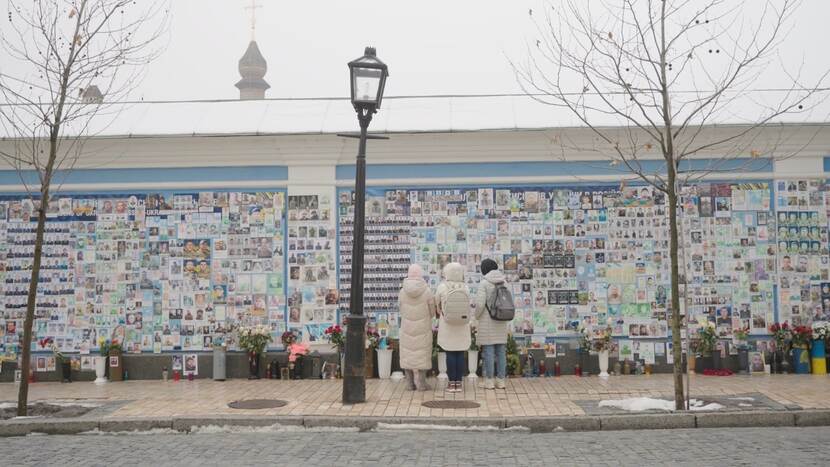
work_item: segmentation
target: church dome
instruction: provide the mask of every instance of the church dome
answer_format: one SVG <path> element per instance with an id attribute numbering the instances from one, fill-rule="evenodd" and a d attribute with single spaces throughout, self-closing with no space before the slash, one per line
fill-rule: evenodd
<path id="1" fill-rule="evenodd" d="M 251 41 L 245 53 L 239 61 L 238 69 L 242 79 L 235 85 L 240 91 L 240 99 L 263 99 L 265 90 L 269 89 L 270 85 L 263 79 L 267 71 L 267 63 L 260 51 L 256 41 Z"/>

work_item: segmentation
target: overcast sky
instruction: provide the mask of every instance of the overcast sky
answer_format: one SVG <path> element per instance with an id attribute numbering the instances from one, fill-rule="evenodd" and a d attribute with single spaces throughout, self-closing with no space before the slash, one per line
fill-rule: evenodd
<path id="1" fill-rule="evenodd" d="M 422 0 L 415 2 L 380 0 L 336 0 L 312 1 L 256 0 L 263 7 L 257 9 L 256 39 L 270 67 L 265 79 L 272 85 L 267 97 L 347 96 L 348 91 L 347 62 L 361 55 L 365 45 L 375 45 L 379 57 L 390 66 L 387 95 L 459 94 L 515 92 L 519 91 L 507 57 L 520 59 L 526 56 L 524 47 L 527 41 L 535 42 L 536 33 L 528 13 L 532 7 L 538 19 L 541 2 L 536 0 Z M 172 0 L 172 23 L 167 50 L 151 67 L 139 91 L 145 100 L 182 99 L 237 98 L 239 93 L 233 85 L 240 79 L 236 66 L 250 39 L 250 0 Z M 830 68 L 827 21 L 830 16 L 830 3 L 826 0 L 805 0 L 781 51 L 789 67 L 796 67 L 806 58 L 809 75 Z M 786 84 L 783 75 L 771 72 L 764 75 L 759 85 Z"/>

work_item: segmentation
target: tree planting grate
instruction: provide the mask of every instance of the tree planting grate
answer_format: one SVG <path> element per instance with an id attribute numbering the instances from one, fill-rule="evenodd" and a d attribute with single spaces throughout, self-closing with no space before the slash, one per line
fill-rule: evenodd
<path id="1" fill-rule="evenodd" d="M 228 404 L 228 407 L 236 409 L 245 409 L 252 410 L 261 409 L 278 408 L 287 405 L 287 401 L 272 399 L 251 399 L 249 400 L 245 400 L 235 401 Z"/>
<path id="2" fill-rule="evenodd" d="M 436 409 L 468 409 L 479 408 L 480 404 L 476 402 L 464 400 L 434 400 L 432 401 L 427 401 L 422 403 L 422 406 L 429 408 Z"/>

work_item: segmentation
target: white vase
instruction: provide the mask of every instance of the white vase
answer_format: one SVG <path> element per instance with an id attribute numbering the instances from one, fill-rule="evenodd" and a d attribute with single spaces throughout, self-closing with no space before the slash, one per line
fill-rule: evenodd
<path id="1" fill-rule="evenodd" d="M 107 383 L 107 380 L 105 376 L 106 368 L 106 357 L 100 356 L 95 358 L 95 371 L 96 375 L 95 384 L 100 384 Z"/>
<path id="2" fill-rule="evenodd" d="M 447 371 L 447 367 L 446 352 L 438 352 L 438 367 L 439 371 L 438 378 L 440 380 L 447 380 L 448 378 Z"/>
<path id="3" fill-rule="evenodd" d="M 393 350 L 388 348 L 386 349 L 377 349 L 378 367 L 378 375 L 380 379 L 389 379 L 391 375 L 391 371 Z"/>
<path id="4" fill-rule="evenodd" d="M 608 371 L 609 359 L 609 350 L 604 350 L 600 351 L 598 356 L 599 360 L 600 373 L 599 376 L 602 377 L 609 377 Z"/>
<path id="5" fill-rule="evenodd" d="M 468 378 L 473 379 L 477 378 L 478 360 L 478 350 L 468 350 Z"/>

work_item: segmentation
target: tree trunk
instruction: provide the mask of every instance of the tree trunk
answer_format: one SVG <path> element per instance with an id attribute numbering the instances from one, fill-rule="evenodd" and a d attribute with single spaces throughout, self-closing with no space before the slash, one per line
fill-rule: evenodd
<path id="1" fill-rule="evenodd" d="M 682 362 L 682 353 L 680 317 L 680 299 L 678 245 L 679 237 L 678 233 L 677 202 L 678 194 L 676 188 L 676 173 L 674 167 L 669 167 L 667 192 L 669 211 L 670 239 L 671 294 L 671 318 L 673 370 L 676 410 L 685 410 Z"/>
<path id="2" fill-rule="evenodd" d="M 37 287 L 39 279 L 47 209 L 49 200 L 49 187 L 47 183 L 42 189 L 40 208 L 38 212 L 38 219 L 33 261 L 27 300 L 27 307 L 24 325 L 24 333 L 22 346 L 21 369 L 21 378 L 18 397 L 17 416 L 27 416 L 29 374 L 30 370 L 30 351 L 32 339 L 32 330 L 37 298 Z"/>

